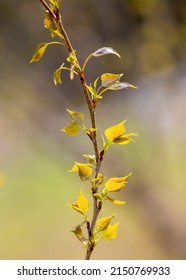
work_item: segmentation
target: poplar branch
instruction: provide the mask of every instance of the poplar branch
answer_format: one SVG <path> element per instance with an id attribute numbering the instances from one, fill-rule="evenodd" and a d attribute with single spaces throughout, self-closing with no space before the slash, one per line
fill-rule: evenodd
<path id="1" fill-rule="evenodd" d="M 86 86 L 86 81 L 84 75 L 84 71 L 79 69 L 81 69 L 81 68 L 79 63 L 77 57 L 76 57 L 77 67 L 79 79 L 84 93 L 89 110 L 91 121 L 92 128 L 94 129 L 92 133 L 92 144 L 93 144 L 96 161 L 95 176 L 96 179 L 99 173 L 100 173 L 101 163 L 98 146 L 96 127 L 96 118 L 95 109 L 92 103 L 91 97 Z M 63 37 L 65 42 L 66 49 L 67 49 L 69 53 L 73 53 L 72 52 L 76 55 L 67 33 L 63 25 L 62 19 L 60 13 L 52 10 L 48 4 L 43 0 L 39 0 L 39 1 L 43 6 L 50 14 L 50 15 L 55 23 L 59 28 L 59 30 Z M 89 235 L 88 242 L 88 246 L 85 259 L 89 260 L 92 253 L 94 249 L 95 245 L 92 240 L 93 240 L 93 233 L 98 216 L 101 209 L 101 208 L 98 203 L 98 199 L 94 196 L 98 191 L 97 187 L 92 192 L 94 208 L 93 213 L 93 215 L 89 231 L 88 230 Z"/>

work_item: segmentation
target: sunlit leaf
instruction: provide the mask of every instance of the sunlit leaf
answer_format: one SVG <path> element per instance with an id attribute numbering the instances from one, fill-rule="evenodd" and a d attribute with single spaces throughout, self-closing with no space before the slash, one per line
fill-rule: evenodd
<path id="1" fill-rule="evenodd" d="M 90 164 L 84 164 L 76 162 L 75 163 L 75 164 L 71 170 L 68 172 L 78 172 L 79 176 L 82 181 L 89 180 L 92 173 L 92 167 L 91 169 Z"/>
<path id="2" fill-rule="evenodd" d="M 81 190 L 79 195 L 75 203 L 76 204 L 66 204 L 70 207 L 76 211 L 84 215 L 86 214 L 89 208 L 89 204 L 87 199 L 84 195 L 82 191 L 83 190 Z"/>
<path id="3" fill-rule="evenodd" d="M 30 62 L 31 63 L 35 61 L 39 61 L 41 59 L 45 52 L 47 47 L 50 45 L 55 44 L 59 44 L 63 45 L 63 43 L 59 42 L 51 42 L 47 43 L 40 43 L 37 48 Z"/>
<path id="4" fill-rule="evenodd" d="M 68 114 L 69 113 L 71 120 L 77 123 L 81 123 L 80 124 L 83 122 L 84 118 L 84 114 L 80 112 L 72 111 L 68 109 L 67 110 Z"/>
<path id="5" fill-rule="evenodd" d="M 66 134 L 70 136 L 74 136 L 78 134 L 78 133 L 81 129 L 81 127 L 77 122 L 73 122 L 71 123 L 62 129 L 60 130 L 62 131 L 66 133 Z"/>
<path id="6" fill-rule="evenodd" d="M 117 192 L 121 190 L 121 188 L 123 188 L 126 184 L 128 180 L 129 176 L 131 176 L 132 173 L 129 173 L 127 176 L 123 177 L 115 177 L 109 178 L 105 184 L 105 190 L 103 191 L 108 192 Z"/>
<path id="7" fill-rule="evenodd" d="M 127 202 L 123 201 L 117 200 L 110 197 L 111 196 L 106 195 L 106 199 L 110 201 L 115 204 L 119 205 L 123 205 Z"/>
<path id="8" fill-rule="evenodd" d="M 123 74 L 115 74 L 109 73 L 105 73 L 101 75 L 101 78 L 102 86 L 106 87 L 110 86 L 109 87 L 114 85 L 119 81 Z"/>
<path id="9" fill-rule="evenodd" d="M 115 214 L 109 217 L 104 217 L 100 219 L 96 222 L 96 225 L 98 229 L 98 231 L 102 231 L 106 229 L 110 223 L 111 221 L 115 216 Z"/>
<path id="10" fill-rule="evenodd" d="M 112 141 L 116 138 L 120 136 L 122 136 L 125 131 L 125 129 L 124 125 L 125 121 L 124 121 L 120 123 L 105 130 L 105 134 L 107 138 L 107 139 Z"/>
<path id="11" fill-rule="evenodd" d="M 119 223 L 112 225 L 107 225 L 109 226 L 105 229 L 107 230 L 102 231 L 102 236 L 100 236 L 104 239 L 109 240 L 113 240 L 115 239 L 117 235 L 117 231 L 118 225 Z"/>
<path id="12" fill-rule="evenodd" d="M 110 47 L 104 47 L 102 48 L 101 48 L 97 50 L 93 53 L 93 56 L 97 57 L 109 54 L 113 54 L 118 56 L 119 58 L 121 57 L 115 50 Z"/>
<path id="13" fill-rule="evenodd" d="M 125 145 L 132 141 L 135 141 L 130 137 L 132 136 L 136 136 L 139 134 L 132 133 L 128 133 L 130 134 L 125 134 L 119 137 L 114 139 L 113 142 L 116 144 Z"/>

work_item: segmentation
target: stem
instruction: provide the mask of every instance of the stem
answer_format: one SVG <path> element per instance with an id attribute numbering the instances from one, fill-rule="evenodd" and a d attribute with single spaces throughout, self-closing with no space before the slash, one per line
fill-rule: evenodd
<path id="1" fill-rule="evenodd" d="M 86 85 L 86 81 L 84 75 L 84 69 L 86 65 L 86 64 L 92 55 L 92 53 L 85 62 L 85 63 L 82 69 L 81 68 L 77 58 L 76 56 L 77 68 L 78 74 L 80 81 L 86 100 L 89 110 L 91 120 L 92 128 L 94 129 L 92 133 L 92 139 L 91 139 L 93 144 L 96 161 L 95 173 L 95 177 L 96 179 L 99 173 L 100 173 L 101 163 L 99 152 L 97 139 L 96 124 L 96 118 L 95 109 L 92 103 L 92 101 L 87 88 Z M 98 192 L 98 188 L 93 188 L 92 191 L 93 200 L 94 206 L 93 215 L 91 223 L 90 228 L 86 229 L 88 230 L 88 246 L 85 259 L 89 260 L 92 253 L 94 249 L 95 245 L 93 241 L 93 233 L 98 216 L 101 209 L 101 205 L 99 205 L 97 198 L 93 195 Z M 39 0 L 44 7 L 50 14 L 53 20 L 58 27 L 64 39 L 65 43 L 65 45 L 69 53 L 73 52 L 75 55 L 75 52 L 68 36 L 63 25 L 61 17 L 58 11 L 57 12 L 57 13 L 51 9 L 49 5 L 43 0 Z"/>

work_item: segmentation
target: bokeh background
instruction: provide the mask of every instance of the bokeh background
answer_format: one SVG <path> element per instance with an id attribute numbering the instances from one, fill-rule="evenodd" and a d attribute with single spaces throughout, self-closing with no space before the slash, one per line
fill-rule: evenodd
<path id="1" fill-rule="evenodd" d="M 126 146 L 113 146 L 106 155 L 102 170 L 106 177 L 121 176 L 134 172 L 125 189 L 116 198 L 127 200 L 126 206 L 115 206 L 109 203 L 105 203 L 103 215 L 117 214 L 115 221 L 120 223 L 117 240 L 111 242 L 103 241 L 97 246 L 92 259 L 186 259 L 186 253 L 186 127 L 186 8 L 185 1 L 161 0 L 62 0 L 63 21 L 82 64 L 88 54 L 103 46 L 111 46 L 123 57 L 109 56 L 92 59 L 87 68 L 87 81 L 90 82 L 103 72 L 124 73 L 122 80 L 139 86 L 137 91 L 133 89 L 107 93 L 97 110 L 99 132 L 126 119 L 127 131 L 138 133 L 137 141 Z M 51 46 L 39 63 L 28 64 L 38 43 L 50 41 L 49 33 L 43 26 L 42 8 L 39 1 L 26 0 L 14 1 L 0 0 L 0 161 L 0 174 L 4 181 L 0 188 L 0 259 L 83 259 L 85 253 L 81 244 L 70 231 L 76 225 L 81 222 L 81 216 L 66 206 L 67 202 L 74 202 L 81 187 L 89 198 L 88 184 L 80 182 L 78 176 L 67 172 L 72 166 L 74 161 L 83 162 L 82 153 L 93 153 L 91 143 L 81 133 L 75 138 L 69 137 L 60 131 L 69 121 L 65 108 L 86 113 L 88 123 L 88 113 L 78 80 L 70 82 L 68 73 L 63 72 L 63 85 L 54 86 L 52 74 L 66 59 L 67 52 L 59 46 Z"/>

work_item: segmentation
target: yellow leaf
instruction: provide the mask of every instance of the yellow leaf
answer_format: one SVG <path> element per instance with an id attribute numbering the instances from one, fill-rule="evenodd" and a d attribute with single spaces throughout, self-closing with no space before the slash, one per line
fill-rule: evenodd
<path id="1" fill-rule="evenodd" d="M 106 177 L 104 177 L 100 172 L 97 177 L 91 180 L 92 184 L 93 182 L 93 187 L 91 188 L 95 189 L 101 185 L 106 179 Z"/>
<path id="2" fill-rule="evenodd" d="M 125 131 L 125 129 L 124 125 L 125 121 L 124 121 L 120 123 L 105 130 L 105 134 L 108 140 L 113 141 L 114 139 L 119 137 L 122 136 Z"/>
<path id="3" fill-rule="evenodd" d="M 100 236 L 104 239 L 109 240 L 113 240 L 115 239 L 117 235 L 117 231 L 118 225 L 119 223 L 112 225 L 107 225 L 109 226 L 105 229 L 107 230 L 102 231 L 102 236 Z"/>
<path id="4" fill-rule="evenodd" d="M 110 197 L 111 196 L 106 195 L 107 200 L 108 200 L 115 204 L 119 205 L 123 205 L 127 202 L 123 201 L 117 200 Z"/>
<path id="5" fill-rule="evenodd" d="M 57 42 L 50 42 L 48 43 L 40 43 L 37 48 L 30 62 L 31 63 L 35 61 L 39 61 L 44 54 L 46 50 L 47 47 L 52 44 L 62 44 L 63 46 L 63 43 Z"/>
<path id="6" fill-rule="evenodd" d="M 129 173 L 127 176 L 123 177 L 115 177 L 108 179 L 105 185 L 107 189 L 107 191 L 112 192 L 116 192 L 118 191 L 125 186 L 129 177 L 132 173 Z"/>
<path id="7" fill-rule="evenodd" d="M 109 217 L 104 217 L 100 219 L 96 222 L 96 225 L 98 229 L 98 231 L 102 231 L 106 229 L 111 221 L 115 216 L 115 214 Z"/>
<path id="8" fill-rule="evenodd" d="M 68 114 L 69 113 L 71 120 L 77 123 L 82 123 L 84 119 L 84 114 L 80 112 L 72 111 L 68 109 L 67 110 Z"/>
<path id="9" fill-rule="evenodd" d="M 75 234 L 79 241 L 85 245 L 86 245 L 87 241 L 87 240 L 84 236 L 82 231 L 81 226 L 77 226 L 74 230 L 71 231 Z"/>
<path id="10" fill-rule="evenodd" d="M 106 183 L 105 184 L 105 188 L 103 189 L 103 193 L 105 193 L 105 194 L 109 192 L 117 192 L 121 190 L 121 188 L 123 188 L 126 184 L 128 180 L 129 176 L 133 173 L 129 173 L 127 176 L 123 177 L 115 177 L 108 179 Z"/>
<path id="11" fill-rule="evenodd" d="M 54 80 L 54 84 L 57 85 L 58 84 L 62 84 L 61 77 L 61 72 L 63 68 L 64 64 L 64 63 L 54 72 L 53 76 Z"/>
<path id="12" fill-rule="evenodd" d="M 132 136 L 136 136 L 139 134 L 132 133 L 128 133 L 130 134 L 125 134 L 121 136 L 118 136 L 120 137 L 114 139 L 113 142 L 116 144 L 125 145 L 132 141 L 134 142 L 134 140 L 130 137 Z"/>
<path id="13" fill-rule="evenodd" d="M 123 74 L 115 74 L 109 73 L 105 73 L 101 75 L 102 86 L 108 87 L 109 85 L 109 87 L 116 84 L 118 82 L 119 82 L 120 79 Z"/>
<path id="14" fill-rule="evenodd" d="M 69 135 L 69 136 L 73 136 L 77 135 L 80 130 L 81 130 L 81 126 L 77 123 L 75 122 L 70 123 L 69 125 L 62 129 L 60 130 L 62 131 Z"/>
<path id="15" fill-rule="evenodd" d="M 86 214 L 89 208 L 89 204 L 88 201 L 81 190 L 79 195 L 75 203 L 76 204 L 66 204 L 70 207 L 76 211 L 84 215 Z"/>
<path id="16" fill-rule="evenodd" d="M 92 173 L 92 168 L 88 166 L 90 165 L 88 164 L 84 164 L 76 162 L 72 169 L 68 172 L 78 172 L 79 176 L 82 181 L 89 180 Z"/>

